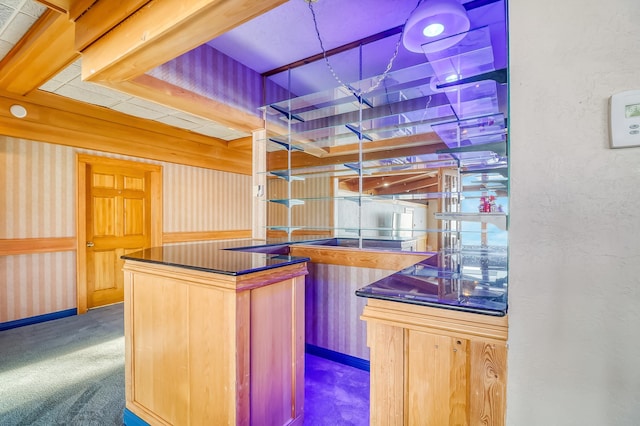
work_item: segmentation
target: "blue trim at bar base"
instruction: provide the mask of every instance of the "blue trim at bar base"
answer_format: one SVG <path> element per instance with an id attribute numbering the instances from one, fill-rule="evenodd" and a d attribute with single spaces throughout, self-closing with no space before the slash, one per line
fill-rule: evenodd
<path id="1" fill-rule="evenodd" d="M 305 344 L 305 349 L 306 353 L 327 359 L 336 362 L 347 365 L 369 372 L 370 370 L 370 362 L 366 360 L 324 348 L 309 344 Z"/>
<path id="2" fill-rule="evenodd" d="M 126 426 L 150 426 L 149 424 L 140 418 L 135 414 L 126 408 L 125 407 L 123 414 L 123 424 Z"/>
<path id="3" fill-rule="evenodd" d="M 77 315 L 77 308 L 73 308 L 67 310 L 55 312 L 27 318 L 6 322 L 0 324 L 0 331 L 2 331 L 24 326 L 35 324 L 48 321 L 72 316 Z"/>

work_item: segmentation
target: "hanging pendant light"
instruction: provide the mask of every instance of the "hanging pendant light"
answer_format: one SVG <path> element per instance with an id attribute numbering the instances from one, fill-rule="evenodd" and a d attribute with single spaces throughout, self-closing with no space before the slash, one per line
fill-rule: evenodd
<path id="1" fill-rule="evenodd" d="M 470 29 L 470 23 L 465 9 L 458 0 L 426 0 L 419 5 L 408 19 L 403 32 L 403 44 L 407 50 L 417 53 L 430 53 L 443 50 L 454 45 L 464 38 L 464 33 Z"/>

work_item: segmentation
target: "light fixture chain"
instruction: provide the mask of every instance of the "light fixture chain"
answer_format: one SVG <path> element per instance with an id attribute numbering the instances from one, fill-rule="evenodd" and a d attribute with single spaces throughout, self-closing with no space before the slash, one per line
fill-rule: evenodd
<path id="1" fill-rule="evenodd" d="M 332 66 L 328 58 L 327 53 L 318 26 L 316 15 L 312 4 L 314 0 L 305 0 L 308 4 L 313 20 L 315 30 L 325 62 L 333 77 L 339 84 L 347 89 L 356 96 L 360 97 L 365 94 L 369 93 L 378 88 L 382 82 L 387 76 L 391 70 L 394 62 L 399 52 L 399 48 L 402 41 L 402 32 L 395 46 L 394 53 L 388 63 L 384 72 L 376 78 L 376 83 L 364 91 L 360 89 L 356 90 L 351 86 L 342 81 Z M 409 18 L 422 2 L 424 0 L 418 0 L 418 2 L 405 21 L 403 28 L 403 32 Z"/>

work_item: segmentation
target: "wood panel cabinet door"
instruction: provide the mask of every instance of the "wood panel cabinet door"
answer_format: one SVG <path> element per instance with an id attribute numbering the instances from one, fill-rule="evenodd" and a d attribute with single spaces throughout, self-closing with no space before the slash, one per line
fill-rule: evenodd
<path id="1" fill-rule="evenodd" d="M 405 362 L 406 376 L 405 425 L 500 425 L 504 424 L 506 382 L 506 345 L 501 343 L 492 343 L 412 330 L 407 330 Z"/>
<path id="2" fill-rule="evenodd" d="M 435 426 L 484 425 L 503 426 L 505 422 L 506 396 L 508 318 L 482 315 L 380 300 L 369 299 L 361 319 L 367 320 L 367 341 L 371 351 L 371 383 L 370 417 L 372 426 Z"/>
<path id="3" fill-rule="evenodd" d="M 91 164 L 87 170 L 87 205 L 86 228 L 87 250 L 87 307 L 90 308 L 123 301 L 124 292 L 121 256 L 150 246 L 151 239 L 150 235 L 151 227 L 150 213 L 151 205 L 149 172 L 143 169 L 116 166 L 111 164 Z"/>

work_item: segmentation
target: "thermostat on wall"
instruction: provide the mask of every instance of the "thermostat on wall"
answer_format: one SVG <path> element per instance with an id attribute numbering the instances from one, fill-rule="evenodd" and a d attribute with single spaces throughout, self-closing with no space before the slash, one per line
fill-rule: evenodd
<path id="1" fill-rule="evenodd" d="M 610 101 L 610 128 L 611 148 L 622 148 L 640 146 L 640 90 L 632 90 L 618 93 L 611 96 Z"/>

